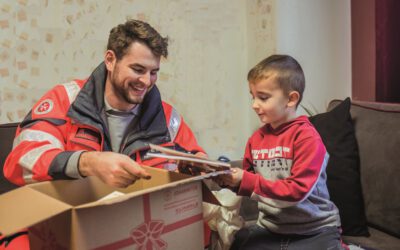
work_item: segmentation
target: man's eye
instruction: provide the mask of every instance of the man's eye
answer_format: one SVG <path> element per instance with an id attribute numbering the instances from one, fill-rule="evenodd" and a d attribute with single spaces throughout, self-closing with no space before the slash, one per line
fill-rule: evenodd
<path id="1" fill-rule="evenodd" d="M 157 75 L 158 71 L 152 71 L 151 74 L 153 76 Z"/>
<path id="2" fill-rule="evenodd" d="M 144 72 L 144 70 L 139 68 L 132 68 L 134 72 L 135 71 L 136 73 L 143 74 Z"/>

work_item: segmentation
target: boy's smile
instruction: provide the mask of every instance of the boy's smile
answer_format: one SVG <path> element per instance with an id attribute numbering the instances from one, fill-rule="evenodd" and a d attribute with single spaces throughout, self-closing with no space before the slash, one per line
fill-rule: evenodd
<path id="1" fill-rule="evenodd" d="M 287 107 L 289 100 L 280 87 L 276 80 L 276 74 L 270 74 L 268 77 L 249 83 L 250 93 L 253 98 L 253 102 L 252 107 L 258 116 L 261 122 L 268 124 L 275 128 L 284 123 L 292 119 L 292 115 L 290 111 Z"/>

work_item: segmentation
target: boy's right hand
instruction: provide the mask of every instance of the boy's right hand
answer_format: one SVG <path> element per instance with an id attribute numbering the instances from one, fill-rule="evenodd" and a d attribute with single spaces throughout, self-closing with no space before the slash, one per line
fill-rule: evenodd
<path id="1" fill-rule="evenodd" d="M 140 165 L 129 157 L 125 155 L 113 152 L 103 152 L 91 151 L 89 152 L 83 152 L 80 157 L 78 165 L 79 172 L 84 176 L 96 176 L 101 179 L 105 183 L 113 187 L 120 188 L 125 188 L 133 183 L 140 178 L 149 179 L 151 178 L 150 174 L 145 171 Z"/>
<path id="2" fill-rule="evenodd" d="M 228 174 L 224 174 L 214 177 L 213 179 L 216 183 L 222 187 L 229 186 L 227 187 L 235 188 L 239 186 L 241 182 L 243 175 L 243 170 L 239 168 L 231 168 L 232 172 Z"/>

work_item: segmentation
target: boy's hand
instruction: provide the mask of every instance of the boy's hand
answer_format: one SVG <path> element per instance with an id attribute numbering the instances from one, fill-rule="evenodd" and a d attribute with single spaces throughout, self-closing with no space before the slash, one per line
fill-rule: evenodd
<path id="1" fill-rule="evenodd" d="M 218 184 L 223 187 L 226 186 L 228 186 L 234 188 L 239 186 L 241 182 L 243 175 L 243 170 L 239 168 L 231 168 L 232 172 L 228 174 L 226 174 L 220 175 L 212 179 Z"/>

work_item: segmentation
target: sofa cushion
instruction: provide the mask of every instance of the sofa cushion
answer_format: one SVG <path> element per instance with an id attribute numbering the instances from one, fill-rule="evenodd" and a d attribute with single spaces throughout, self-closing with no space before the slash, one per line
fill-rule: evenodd
<path id="1" fill-rule="evenodd" d="M 400 238 L 400 196 L 398 192 L 400 189 L 400 165 L 399 161 L 400 157 L 400 104 L 377 103 L 361 102 L 354 101 L 351 106 L 351 115 L 353 118 L 359 149 L 361 163 L 360 167 L 361 179 L 365 203 L 365 207 L 367 219 L 369 225 Z M 337 104 L 340 102 L 336 102 L 332 104 Z"/>
<path id="2" fill-rule="evenodd" d="M 347 244 L 351 244 L 359 246 L 363 249 L 389 250 L 398 250 L 400 245 L 400 238 L 397 238 L 371 227 L 369 227 L 369 231 L 371 235 L 370 237 L 350 236 L 345 236 L 343 237 L 343 241 Z"/>
<path id="3" fill-rule="evenodd" d="M 0 125 L 0 136 L 1 140 L 0 147 L 0 194 L 1 194 L 10 190 L 17 187 L 17 186 L 11 183 L 7 180 L 5 178 L 3 174 L 3 168 L 5 160 L 10 151 L 11 151 L 16 129 L 17 129 L 18 123 L 11 123 L 7 124 L 4 124 Z"/>
<path id="4" fill-rule="evenodd" d="M 320 134 L 330 156 L 327 168 L 327 183 L 331 199 L 338 207 L 341 219 L 343 234 L 353 236 L 369 236 L 366 220 L 359 172 L 360 162 L 357 143 L 355 135 L 354 128 L 350 114 L 350 107 L 351 103 L 349 97 L 347 99 L 330 111 L 313 116 L 309 118 Z"/>

